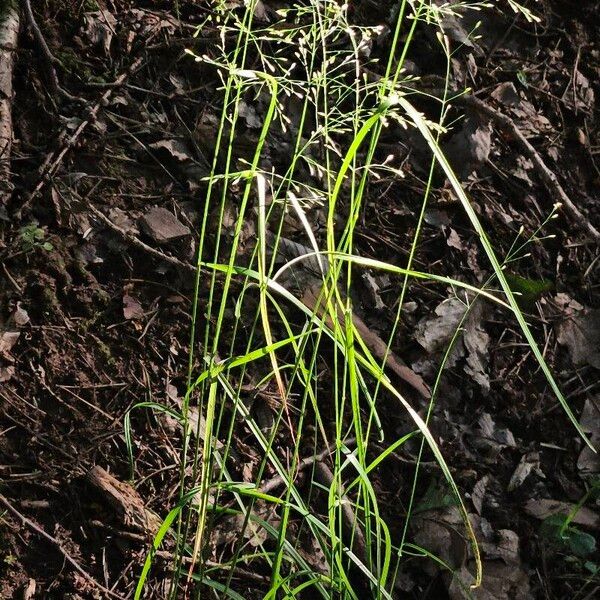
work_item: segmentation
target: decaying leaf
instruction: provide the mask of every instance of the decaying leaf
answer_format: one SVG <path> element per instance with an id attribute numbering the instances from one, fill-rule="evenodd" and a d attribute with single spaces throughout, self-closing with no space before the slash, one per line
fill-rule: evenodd
<path id="1" fill-rule="evenodd" d="M 543 473 L 540 468 L 540 456 L 539 452 L 534 451 L 524 454 L 512 475 L 507 488 L 509 492 L 513 491 L 522 485 L 532 471 L 535 471 L 539 476 L 544 477 Z"/>
<path id="2" fill-rule="evenodd" d="M 444 152 L 450 161 L 453 169 L 460 179 L 465 179 L 488 160 L 491 149 L 491 137 L 492 129 L 490 121 L 472 113 L 465 121 L 462 126 L 443 146 Z"/>
<path id="3" fill-rule="evenodd" d="M 298 545 L 298 552 L 318 573 L 327 574 L 330 572 L 329 562 L 317 540 L 316 540 L 314 536 L 306 535 L 302 535 L 302 543 Z"/>
<path id="4" fill-rule="evenodd" d="M 460 358 L 465 357 L 466 361 L 465 372 L 470 376 L 485 390 L 489 390 L 489 377 L 487 373 L 487 361 L 489 338 L 482 325 L 484 310 L 483 304 L 477 302 L 472 305 L 466 318 L 462 321 L 467 308 L 464 302 L 457 298 L 449 298 L 436 307 L 434 316 L 423 318 L 416 327 L 415 339 L 431 354 L 441 354 L 446 350 L 459 326 L 462 326 L 462 334 L 458 340 L 447 362 L 447 366 L 454 366 Z"/>
<path id="5" fill-rule="evenodd" d="M 441 510 L 431 510 L 416 514 L 413 520 L 415 531 L 414 542 L 442 560 L 447 564 L 455 568 L 460 568 L 464 563 L 467 557 L 468 543 L 460 532 L 465 529 L 459 509 L 455 506 L 450 506 Z M 428 562 L 425 567 L 431 575 L 438 571 L 438 563 Z"/>
<path id="6" fill-rule="evenodd" d="M 151 535 L 155 535 L 163 521 L 158 516 L 148 509 L 139 493 L 128 483 L 119 480 L 100 466 L 94 466 L 86 473 L 86 482 L 96 491 L 98 498 L 111 507 L 119 521 L 126 529 L 138 530 Z"/>
<path id="7" fill-rule="evenodd" d="M 580 420 L 580 424 L 583 429 L 589 436 L 590 440 L 596 449 L 600 446 L 600 398 L 597 397 L 593 399 L 587 398 L 585 402 Z M 577 466 L 582 477 L 587 477 L 600 474 L 600 456 L 585 444 L 578 458 Z"/>
<path id="8" fill-rule="evenodd" d="M 510 111 L 516 118 L 519 129 L 526 137 L 533 137 L 551 131 L 553 127 L 549 120 L 535 108 L 531 102 L 521 98 L 519 103 L 510 107 Z"/>
<path id="9" fill-rule="evenodd" d="M 482 585 L 478 588 L 472 590 L 470 586 L 476 581 L 467 567 L 462 567 L 454 576 L 448 590 L 448 594 L 451 600 L 529 600 L 533 597 L 530 591 L 528 575 L 519 565 L 506 565 L 499 561 L 484 561 L 483 569 L 485 574 Z"/>
<path id="10" fill-rule="evenodd" d="M 124 231 L 130 233 L 137 234 L 138 232 L 134 222 L 131 218 L 126 212 L 122 210 L 117 207 L 113 207 L 109 209 L 108 214 L 109 219 L 118 227 Z"/>
<path id="11" fill-rule="evenodd" d="M 161 31 L 167 34 L 172 35 L 180 24 L 175 15 L 165 11 L 147 10 L 139 8 L 131 8 L 128 12 L 129 20 L 135 31 L 135 35 L 139 36 L 143 36 Z"/>
<path id="12" fill-rule="evenodd" d="M 582 306 L 580 310 L 571 302 L 568 306 L 567 314 L 563 320 L 558 322 L 555 326 L 558 342 L 567 347 L 574 366 L 578 367 L 587 364 L 600 370 L 600 309 L 593 309 Z"/>
<path id="13" fill-rule="evenodd" d="M 263 544 L 269 536 L 267 529 L 261 525 L 261 521 L 265 522 L 275 529 L 279 527 L 280 519 L 272 508 L 264 503 L 257 502 L 254 506 L 251 518 L 246 519 L 244 515 L 240 514 L 229 516 L 222 520 L 219 528 L 214 530 L 212 543 L 216 546 L 220 546 L 234 543 L 239 539 L 240 533 L 250 546 L 255 548 Z"/>
<path id="14" fill-rule="evenodd" d="M 30 319 L 28 314 L 26 310 L 22 308 L 19 301 L 15 310 L 12 315 L 12 319 L 17 326 L 23 326 L 29 323 Z"/>
<path id="15" fill-rule="evenodd" d="M 415 335 L 415 339 L 428 353 L 433 354 L 446 349 L 452 338 L 467 308 L 464 302 L 455 297 L 444 301 L 435 308 L 435 316 L 426 317 L 419 322 L 416 328 Z"/>
<path id="16" fill-rule="evenodd" d="M 528 576 L 522 567 L 519 552 L 519 537 L 514 531 L 506 529 L 494 530 L 491 523 L 484 518 L 474 515 L 470 515 L 470 519 L 477 537 L 483 561 L 483 571 L 484 575 L 481 587 L 474 589 L 470 589 L 470 585 L 474 582 L 475 563 L 472 559 L 455 572 L 449 583 L 448 595 L 453 600 L 479 599 L 492 600 L 527 600 L 531 597 Z"/>
<path id="17" fill-rule="evenodd" d="M 165 139 L 149 144 L 149 147 L 155 149 L 161 149 L 167 151 L 170 156 L 178 161 L 182 162 L 193 159 L 190 151 L 183 141 L 176 139 Z"/>
<path id="18" fill-rule="evenodd" d="M 106 54 L 108 55 L 117 24 L 117 19 L 107 10 L 105 9 L 100 11 L 88 12 L 84 14 L 84 34 L 93 45 L 101 46 Z"/>
<path id="19" fill-rule="evenodd" d="M 495 462 L 501 450 L 507 447 L 515 448 L 517 445 L 513 434 L 509 429 L 497 427 L 495 422 L 489 413 L 483 412 L 478 419 L 477 426 L 472 435 L 469 436 L 470 443 L 490 461 Z"/>
<path id="20" fill-rule="evenodd" d="M 246 101 L 241 100 L 238 105 L 238 111 L 239 115 L 243 118 L 245 122 L 247 127 L 251 128 L 258 129 L 262 127 L 262 121 L 258 116 L 254 107 L 245 102 Z"/>
<path id="21" fill-rule="evenodd" d="M 525 157 L 521 156 L 517 156 L 515 160 L 516 165 L 511 170 L 513 176 L 519 179 L 530 186 L 534 185 L 531 179 L 530 180 L 529 174 L 532 170 L 534 166 L 531 160 Z"/>
<path id="22" fill-rule="evenodd" d="M 16 343 L 20 336 L 20 332 L 16 331 L 6 331 L 0 334 L 0 356 L 6 359 L 10 359 L 10 352 Z"/>
<path id="23" fill-rule="evenodd" d="M 443 33 L 454 43 L 452 47 L 464 46 L 470 49 L 476 48 L 469 33 L 462 23 L 460 6 L 452 6 L 452 3 L 446 2 L 442 0 L 436 0 L 433 6 L 437 7 L 435 13 Z"/>
<path id="24" fill-rule="evenodd" d="M 487 484 L 489 479 L 488 474 L 479 480 L 475 485 L 471 494 L 471 500 L 478 514 L 481 515 Z"/>
<path id="25" fill-rule="evenodd" d="M 517 564 L 520 562 L 519 553 L 519 537 L 514 531 L 506 529 L 497 530 L 496 537 L 496 541 L 493 547 L 489 544 L 486 545 L 485 551 L 488 559 L 499 558 L 503 560 L 508 565 L 513 564 Z"/>
<path id="26" fill-rule="evenodd" d="M 525 512 L 536 519 L 544 520 L 554 515 L 572 515 L 572 523 L 595 530 L 600 530 L 600 515 L 589 508 L 585 506 L 577 508 L 575 504 L 560 501 L 551 499 L 529 499 L 524 506 Z"/>
<path id="27" fill-rule="evenodd" d="M 33 600 L 36 594 L 37 584 L 35 579 L 30 578 L 27 583 L 23 585 L 21 592 L 21 596 L 22 600 Z"/>
<path id="28" fill-rule="evenodd" d="M 376 279 L 368 272 L 364 272 L 362 275 L 362 279 L 366 289 L 367 290 L 373 305 L 376 310 L 385 310 L 385 304 L 381 298 L 380 292 L 381 288 Z"/>
<path id="29" fill-rule="evenodd" d="M 499 84 L 490 95 L 494 99 L 506 106 L 517 106 L 521 100 L 521 98 L 512 82 L 504 82 Z"/>
<path id="30" fill-rule="evenodd" d="M 143 308 L 138 300 L 129 294 L 125 294 L 123 297 L 123 312 L 124 318 L 128 320 L 135 319 L 139 319 L 144 316 L 144 312 Z"/>
<path id="31" fill-rule="evenodd" d="M 159 207 L 152 207 L 143 215 L 139 222 L 142 229 L 152 240 L 158 244 L 166 244 L 190 235 L 191 231 L 187 226 L 180 222 L 174 214 L 165 208 Z"/>
<path id="32" fill-rule="evenodd" d="M 574 98 L 577 109 L 578 108 L 589 110 L 593 110 L 595 103 L 595 96 L 593 88 L 590 84 L 590 81 L 577 69 L 574 74 L 574 80 L 573 84 L 576 91 Z"/>
<path id="33" fill-rule="evenodd" d="M 489 377 L 487 373 L 489 336 L 481 326 L 481 323 L 476 320 L 476 313 L 481 314 L 481 304 L 477 304 L 468 319 L 463 337 L 463 341 L 466 351 L 466 358 L 465 373 L 473 378 L 474 381 L 483 389 L 488 391 L 490 386 Z"/>
<path id="34" fill-rule="evenodd" d="M 198 436 L 202 440 L 204 440 L 206 435 L 206 422 L 204 416 L 200 412 L 197 406 L 190 405 L 188 408 L 188 426 L 190 431 L 194 437 Z M 223 443 L 219 440 L 213 437 L 213 446 L 218 449 L 223 449 Z M 182 399 L 177 397 L 175 401 L 179 409 L 183 410 L 183 403 Z M 172 385 L 167 391 L 167 392 L 172 399 Z"/>
<path id="35" fill-rule="evenodd" d="M 4 383 L 9 381 L 15 374 L 15 368 L 12 366 L 9 366 L 5 367 L 0 367 L 0 383 Z"/>

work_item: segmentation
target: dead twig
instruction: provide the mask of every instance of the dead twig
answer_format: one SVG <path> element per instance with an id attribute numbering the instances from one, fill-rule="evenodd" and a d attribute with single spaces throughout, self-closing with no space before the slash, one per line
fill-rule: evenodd
<path id="1" fill-rule="evenodd" d="M 600 233 L 590 222 L 570 199 L 560 184 L 556 176 L 546 165 L 540 155 L 523 134 L 512 119 L 474 96 L 466 95 L 458 99 L 461 104 L 469 106 L 485 115 L 518 143 L 524 152 L 532 162 L 536 171 L 549 194 L 562 204 L 565 213 L 573 225 L 589 234 L 595 241 L 600 242 Z"/>
<path id="2" fill-rule="evenodd" d="M 534 168 L 546 190 L 557 202 L 562 204 L 566 216 L 574 226 L 590 235 L 596 242 L 600 242 L 600 232 L 590 222 L 572 201 L 563 189 L 556 176 L 546 165 L 538 152 L 528 140 L 511 118 L 478 98 L 472 94 L 456 95 L 451 101 L 457 105 L 471 108 L 487 117 L 510 137 L 516 141 L 528 158 L 532 161 Z M 439 77 L 435 76 L 426 88 L 429 95 L 437 98 L 444 97 L 444 88 L 440 86 Z M 411 84 L 406 87 L 419 92 L 419 87 Z"/>
<path id="3" fill-rule="evenodd" d="M 6 497 L 0 494 L 0 503 L 14 516 L 18 519 L 31 530 L 42 537 L 57 549 L 67 562 L 83 577 L 101 591 L 108 596 L 120 600 L 125 600 L 125 598 L 102 585 L 81 567 L 77 561 L 67 552 L 58 540 L 50 535 L 43 529 L 35 523 L 26 517 L 13 506 Z"/>
<path id="4" fill-rule="evenodd" d="M 291 268 L 286 280 L 301 297 L 302 302 L 312 311 L 325 321 L 330 330 L 334 330 L 334 324 L 330 315 L 326 314 L 326 305 L 328 300 L 324 296 L 325 292 L 321 278 L 317 274 L 322 270 L 327 271 L 330 267 L 325 257 L 320 258 L 321 262 L 312 254 L 312 249 L 280 236 L 275 245 L 275 237 L 269 233 L 271 251 L 277 254 L 277 261 L 294 259 L 305 255 L 308 259 Z M 426 400 L 430 398 L 430 389 L 421 377 L 406 365 L 402 359 L 389 349 L 389 345 L 367 326 L 357 314 L 353 312 L 352 321 L 360 339 L 369 350 L 401 379 Z M 337 316 L 341 327 L 345 328 L 345 317 L 340 307 L 337 307 Z"/>
<path id="5" fill-rule="evenodd" d="M 10 181 L 10 164 L 13 134 L 12 113 L 12 105 L 13 93 L 12 78 L 14 62 L 14 55 L 17 48 L 19 25 L 19 12 L 17 6 L 17 0 L 11 0 L 5 3 L 0 28 L 0 206 L 5 206 L 8 202 L 13 191 L 13 187 Z"/>
<path id="6" fill-rule="evenodd" d="M 243 569 L 236 565 L 206 560 L 204 563 L 205 567 L 212 569 L 229 571 L 235 568 L 235 573 L 237 577 L 241 577 L 264 584 L 268 582 L 268 578 L 262 575 Z M 94 528 L 103 530 L 122 539 L 136 543 L 146 545 L 147 541 L 146 536 L 132 532 L 119 529 L 98 520 L 92 520 L 89 524 Z M 171 552 L 164 550 L 154 550 L 153 555 L 165 561 L 173 561 L 175 557 Z M 190 564 L 191 558 L 187 556 L 183 556 L 179 558 L 183 564 Z"/>
<path id="7" fill-rule="evenodd" d="M 358 315 L 353 312 L 352 321 L 365 346 L 380 360 L 385 361 L 385 366 L 393 371 L 403 382 L 407 384 L 423 398 L 428 400 L 431 396 L 430 390 L 422 377 L 405 364 L 403 360 L 390 349 L 388 344 L 368 327 Z M 318 314 L 324 319 L 330 329 L 334 330 L 334 325 L 330 317 L 324 313 L 322 288 L 319 283 L 306 288 L 301 298 L 303 303 L 311 310 Z M 343 328 L 345 322 L 343 313 L 338 307 L 338 319 Z"/>
<path id="8" fill-rule="evenodd" d="M 318 454 L 302 459 L 296 469 L 296 475 L 311 467 L 316 463 L 321 462 L 327 457 L 331 455 L 331 450 L 328 448 Z M 260 488 L 261 492 L 265 494 L 269 494 L 279 487 L 287 483 L 288 479 L 281 476 L 282 475 L 277 475 L 263 484 Z M 353 446 L 357 441 L 353 438 L 352 438 L 345 441 L 345 445 L 349 447 Z"/>
<path id="9" fill-rule="evenodd" d="M 388 349 L 388 345 L 376 334 L 371 331 L 358 315 L 354 314 L 352 318 L 355 326 L 365 344 L 377 358 L 386 360 L 386 365 L 404 382 L 426 399 L 430 398 L 430 389 L 420 376 L 407 366 L 402 359 Z M 115 224 L 89 202 L 88 207 L 98 219 L 121 237 L 135 247 L 147 253 L 176 267 L 181 268 L 188 272 L 196 273 L 196 266 L 190 263 L 182 261 L 150 246 L 134 235 L 124 230 Z M 303 293 L 302 302 L 313 311 L 324 312 L 320 308 L 320 290 L 318 286 L 308 286 Z M 333 325 L 327 317 L 326 321 L 329 327 L 333 329 Z M 343 315 L 339 314 L 340 322 L 344 323 Z"/>
<path id="10" fill-rule="evenodd" d="M 31 31 L 41 57 L 44 72 L 49 84 L 52 95 L 56 97 L 62 97 L 70 101 L 81 102 L 81 99 L 74 96 L 69 93 L 60 86 L 57 74 L 54 65 L 59 62 L 54 56 L 50 50 L 36 20 L 31 7 L 30 0 L 21 0 L 26 21 Z"/>
<path id="11" fill-rule="evenodd" d="M 147 244 L 134 235 L 126 231 L 115 224 L 99 210 L 90 203 L 88 203 L 88 207 L 94 216 L 101 222 L 133 246 L 154 257 L 176 267 L 181 268 L 188 272 L 192 273 L 196 273 L 196 266 L 190 263 L 182 261 L 155 248 Z"/>
<path id="12" fill-rule="evenodd" d="M 95 121 L 97 115 L 100 109 L 105 106 L 115 90 L 123 84 L 129 76 L 139 68 L 143 61 L 143 57 L 139 57 L 116 79 L 114 86 L 107 90 L 89 111 L 86 119 L 82 121 L 72 135 L 68 137 L 68 130 L 65 128 L 58 137 L 58 149 L 50 153 L 38 171 L 38 180 L 36 185 L 33 190 L 25 195 L 25 199 L 19 211 L 21 213 L 29 208 L 34 199 L 36 198 L 47 181 L 58 169 L 68 151 L 72 148 L 77 140 L 88 126 Z"/>

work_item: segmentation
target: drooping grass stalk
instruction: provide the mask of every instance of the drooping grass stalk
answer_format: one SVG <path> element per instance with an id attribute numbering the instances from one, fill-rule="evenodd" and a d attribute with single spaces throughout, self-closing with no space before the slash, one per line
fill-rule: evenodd
<path id="1" fill-rule="evenodd" d="M 581 427 L 556 382 L 537 344 L 504 274 L 503 270 L 490 241 L 465 192 L 441 150 L 432 135 L 421 113 L 418 112 L 406 98 L 399 98 L 400 104 L 413 121 L 425 139 L 442 167 L 473 226 L 487 255 L 489 261 L 509 303 L 512 311 L 547 381 L 567 416 L 580 436 L 591 449 L 595 451 L 591 442 Z"/>
<path id="2" fill-rule="evenodd" d="M 421 442 L 415 468 L 408 506 L 406 513 L 392 579 L 395 582 L 401 564 L 402 556 L 414 504 L 421 461 L 425 445 L 424 437 Z M 417 221 L 406 264 L 408 270 L 412 269 L 420 238 L 432 185 L 436 163 L 434 157 L 432 159 Z M 445 38 L 439 37 L 440 44 L 444 52 L 446 60 L 446 70 L 438 123 L 441 129 L 445 120 L 446 106 L 450 76 L 450 54 Z M 433 386 L 425 420 L 426 425 L 428 426 L 437 395 L 437 390 L 444 365 L 458 337 L 459 326 L 448 346 Z M 403 279 L 394 322 L 389 337 L 388 347 L 390 346 L 395 336 L 400 323 L 404 302 L 410 279 L 406 275 Z M 395 71 L 392 83 L 393 90 L 400 75 L 400 67 L 403 63 L 409 45 L 404 45 L 402 57 L 399 67 Z M 436 132 L 435 142 L 439 141 L 440 131 L 439 128 Z M 374 393 L 376 397 L 379 390 L 379 383 Z M 382 366 L 383 366 L 387 357 L 383 357 Z M 402 23 L 398 21 L 397 31 Z M 419 19 L 415 18 L 413 27 Z"/>

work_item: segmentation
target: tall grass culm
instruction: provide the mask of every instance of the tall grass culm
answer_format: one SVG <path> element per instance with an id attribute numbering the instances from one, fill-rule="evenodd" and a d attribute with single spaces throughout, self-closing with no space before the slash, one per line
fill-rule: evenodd
<path id="1" fill-rule="evenodd" d="M 352 23 L 349 5 L 329 0 L 299 2 L 265 17 L 263 4 L 257 0 L 236 3 L 217 1 L 203 26 L 217 32 L 220 42 L 202 57 L 189 52 L 190 68 L 199 68 L 220 83 L 214 103 L 220 111 L 210 172 L 199 204 L 202 210 L 189 353 L 188 387 L 181 412 L 144 402 L 131 410 L 167 410 L 179 420 L 182 430 L 179 497 L 166 516 L 144 563 L 134 597 L 141 599 L 157 552 L 167 536 L 175 541 L 168 597 L 266 598 L 394 598 L 402 561 L 419 556 L 433 558 L 430 551 L 410 543 L 408 525 L 415 497 L 421 460 L 427 450 L 434 458 L 461 515 L 474 564 L 474 587 L 481 583 L 482 569 L 477 542 L 459 489 L 428 425 L 449 348 L 441 364 L 426 410 L 416 409 L 386 372 L 386 357 L 375 357 L 357 327 L 352 302 L 353 281 L 365 269 L 390 273 L 401 281 L 394 325 L 387 340 L 388 352 L 399 325 L 410 282 L 417 279 L 452 289 L 466 300 L 465 316 L 473 302 L 491 302 L 512 313 L 549 384 L 579 434 L 587 440 L 554 380 L 502 271 L 511 255 L 499 259 L 466 194 L 439 147 L 452 97 L 449 87 L 451 52 L 439 21 L 453 6 L 418 0 L 402 0 L 394 6 L 395 25 L 388 35 L 386 57 L 374 59 L 373 44 L 384 37 L 382 27 Z M 378 141 L 385 127 L 414 128 L 432 151 L 429 177 L 405 265 L 361 257 L 356 250 L 355 234 L 365 210 L 370 180 L 403 175 L 389 160 L 377 160 Z M 479 287 L 415 269 L 414 262 L 436 162 L 441 167 L 479 239 L 494 275 Z M 404 64 L 418 27 L 433 27 L 446 61 L 446 88 L 432 118 L 416 109 L 418 81 L 412 78 L 408 90 Z M 389 521 L 372 478 L 408 439 L 423 441 L 413 477 L 408 511 Z M 386 412 L 392 406 L 405 413 L 412 430 L 401 437 L 386 431 Z M 290 222 L 305 248 L 289 259 Z M 126 418 L 126 438 L 131 448 L 129 413 Z M 268 403 L 268 417 L 253 404 Z M 248 469 L 239 468 L 245 450 Z M 505 6 L 525 11 L 511 0 Z"/>

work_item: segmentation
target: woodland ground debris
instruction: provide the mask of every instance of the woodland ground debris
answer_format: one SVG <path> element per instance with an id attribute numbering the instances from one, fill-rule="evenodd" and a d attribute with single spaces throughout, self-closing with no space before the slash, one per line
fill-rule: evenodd
<path id="1" fill-rule="evenodd" d="M 199 279 L 199 307 L 192 306 L 197 237 L 223 97 L 222 80 L 211 64 L 194 61 L 184 48 L 208 55 L 228 38 L 209 22 L 196 31 L 211 10 L 211 3 L 139 1 L 32 3 L 26 0 L 0 15 L 0 441 L 0 597 L 132 597 L 151 533 L 177 502 L 183 429 L 179 419 L 186 394 L 189 329 L 196 310 L 202 316 L 211 298 L 207 279 Z M 451 104 L 451 128 L 440 139 L 499 255 L 515 255 L 506 268 L 549 363 L 592 442 L 600 443 L 598 371 L 600 187 L 598 97 L 600 93 L 600 12 L 596 2 L 535 2 L 541 21 L 535 25 L 517 13 L 488 9 L 445 18 L 441 25 L 451 47 L 450 90 L 473 89 Z M 480 541 L 486 579 L 476 598 L 592 598 L 600 583 L 598 460 L 567 425 L 514 324 L 503 311 L 454 289 L 421 281 L 411 284 L 390 353 L 386 347 L 402 282 L 398 276 L 372 270 L 349 291 L 355 324 L 377 357 L 387 355 L 389 371 L 407 385 L 417 411 L 424 416 L 440 359 L 450 342 L 455 345 L 437 386 L 429 425 L 466 499 L 471 522 Z M 369 182 L 364 209 L 356 216 L 355 249 L 363 257 L 405 264 L 414 233 L 429 170 L 430 151 L 412 130 L 390 121 L 374 154 L 385 169 Z M 459 511 L 426 452 L 407 540 L 439 554 L 455 571 L 450 574 L 422 556 L 403 562 L 392 594 L 418 599 L 466 598 L 476 563 L 462 532 Z M 413 265 L 418 269 L 480 285 L 491 275 L 483 252 L 442 172 L 437 171 Z M 267 563 L 230 563 L 238 541 L 258 549 L 281 524 L 281 513 L 259 500 L 246 519 L 225 511 L 211 521 L 203 558 L 213 580 L 249 598 L 265 596 L 272 571 Z M 247 426 L 253 418 L 267 434 L 277 427 L 278 390 L 258 368 L 249 367 L 239 384 L 246 418 L 231 417 L 232 443 L 215 440 L 215 451 L 229 450 L 234 479 L 279 498 L 288 485 L 276 469 L 259 467 L 264 452 Z M 326 516 L 328 493 L 336 487 L 344 500 L 344 539 L 366 558 L 364 516 L 355 509 L 351 480 L 337 482 L 331 468 L 334 449 L 318 433 L 302 447 L 295 475 L 299 489 L 308 490 L 313 479 L 320 485 L 310 500 L 313 514 Z M 419 445 L 412 437 L 373 471 L 373 489 L 392 536 L 401 537 Z M 408 57 L 405 90 L 424 114 L 434 115 L 446 75 L 436 34 L 420 23 Z M 353 26 L 381 26 L 361 47 L 362 56 L 382 58 L 391 42 L 396 2 L 352 2 L 348 12 Z M 257 144 L 269 101 L 265 93 L 248 93 L 240 103 L 243 126 L 232 151 L 241 174 Z M 324 245 L 323 208 L 315 191 L 326 178 L 320 163 L 322 148 L 310 146 L 299 168 L 302 197 L 318 243 Z M 265 141 L 262 168 L 274 174 L 292 155 L 290 138 L 302 115 L 296 94 L 286 98 L 287 125 Z M 330 568 L 319 544 L 293 518 L 289 533 L 299 560 L 326 578 Z M 231 332 L 251 330 L 251 309 L 232 305 L 226 310 L 223 344 L 234 357 L 245 350 Z M 379 401 L 386 441 L 399 439 L 415 428 L 385 394 Z M 166 597 L 174 541 L 168 538 L 147 583 L 149 597 Z M 210 219 L 229 236 L 244 188 L 242 177 L 230 182 L 231 206 Z M 131 413 L 135 477 L 131 479 L 122 419 L 140 401 L 172 411 Z M 293 244 L 308 248 L 301 219 L 291 209 L 282 220 L 282 233 Z M 332 396 L 330 353 L 317 360 L 321 398 Z M 255 18 L 265 28 L 279 17 L 280 2 L 258 2 Z M 294 434 L 282 427 L 273 438 L 273 452 L 287 462 Z M 200 446 L 205 442 L 206 420 L 194 405 L 190 420 Z M 249 221 L 240 236 L 249 255 L 258 225 Z M 369 62 L 361 81 L 382 78 L 381 63 Z M 28 226 L 45 234 L 26 249 L 22 233 Z M 334 407 L 324 405 L 325 429 L 331 434 Z M 342 130 L 329 140 L 337 151 L 348 142 Z M 344 225 L 351 208 L 340 201 L 338 220 Z M 314 303 L 321 291 L 307 289 L 303 300 Z M 350 575 L 367 590 L 364 576 L 355 568 Z M 216 357 L 214 377 L 219 375 L 226 354 Z M 344 447 L 350 457 L 358 445 L 353 438 Z M 230 2 L 232 12 L 243 10 L 243 2 Z M 196 360 L 192 365 L 197 374 L 207 367 Z M 292 394 L 290 419 L 298 423 Z M 348 50 L 349 40 L 340 36 L 340 49 Z M 479 20 L 481 37 L 470 35 Z"/>

